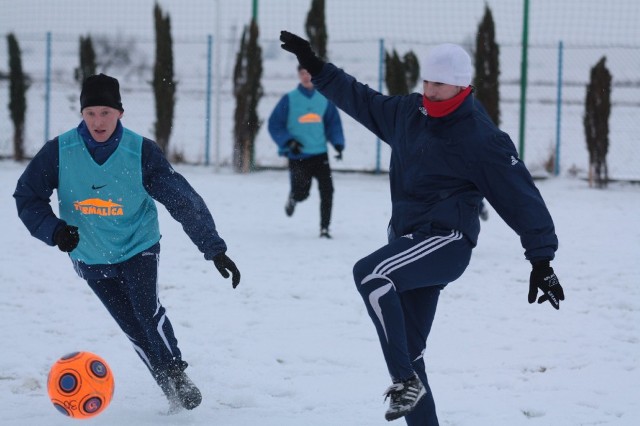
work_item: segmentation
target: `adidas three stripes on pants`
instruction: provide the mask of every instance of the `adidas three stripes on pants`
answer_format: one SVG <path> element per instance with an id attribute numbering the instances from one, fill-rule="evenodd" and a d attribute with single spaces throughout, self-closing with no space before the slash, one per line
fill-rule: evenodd
<path id="1" fill-rule="evenodd" d="M 138 355 L 154 375 L 169 368 L 177 363 L 181 362 L 181 352 L 174 334 L 173 328 L 159 299 L 157 278 L 160 247 L 158 243 L 150 248 L 115 266 L 115 276 L 98 279 L 91 277 L 85 277 L 88 284 L 129 339 Z"/>
<path id="2" fill-rule="evenodd" d="M 356 286 L 363 299 L 377 332 L 386 364 L 393 380 L 405 380 L 417 373 L 425 386 L 427 394 L 415 409 L 405 418 L 408 425 L 438 425 L 433 398 L 428 384 L 423 356 L 427 340 L 435 314 L 440 291 L 449 283 L 460 277 L 469 264 L 472 247 L 471 243 L 458 231 L 434 231 L 429 235 L 416 233 L 398 238 L 357 262 L 353 270 Z"/>

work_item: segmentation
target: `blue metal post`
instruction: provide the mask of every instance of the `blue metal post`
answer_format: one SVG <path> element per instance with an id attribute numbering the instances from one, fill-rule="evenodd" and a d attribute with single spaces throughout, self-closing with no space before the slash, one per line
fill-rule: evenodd
<path id="1" fill-rule="evenodd" d="M 211 116 L 211 82 L 212 74 L 211 70 L 212 60 L 212 35 L 207 35 L 207 64 L 206 97 L 205 131 L 205 165 L 208 166 L 210 161 L 210 138 Z"/>
<path id="2" fill-rule="evenodd" d="M 558 49 L 558 71 L 557 94 L 556 133 L 556 143 L 554 171 L 554 175 L 557 176 L 560 174 L 560 156 L 561 134 L 561 117 L 562 95 L 562 82 L 563 60 L 563 42 L 559 40 Z"/>
<path id="3" fill-rule="evenodd" d="M 382 93 L 384 81 L 384 52 L 384 39 L 381 38 L 379 41 L 379 79 L 378 92 Z M 376 161 L 375 172 L 376 174 L 380 173 L 381 169 L 380 162 L 381 164 L 381 142 L 380 138 L 376 138 Z"/>
<path id="4" fill-rule="evenodd" d="M 51 74 L 51 32 L 46 32 L 46 59 L 45 82 L 45 101 L 44 134 L 44 140 L 45 142 L 49 140 L 50 114 L 50 96 Z"/>

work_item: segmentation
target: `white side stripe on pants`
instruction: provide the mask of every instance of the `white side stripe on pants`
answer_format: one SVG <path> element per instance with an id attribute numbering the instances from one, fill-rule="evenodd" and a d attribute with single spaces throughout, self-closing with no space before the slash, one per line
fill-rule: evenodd
<path id="1" fill-rule="evenodd" d="M 452 231 L 451 235 L 431 237 L 413 247 L 404 251 L 385 260 L 376 266 L 371 274 L 368 275 L 362 280 L 361 285 L 376 278 L 386 279 L 389 283 L 382 286 L 369 294 L 369 302 L 381 325 L 388 343 L 388 335 L 379 300 L 395 286 L 394 282 L 387 276 L 392 272 L 433 252 L 451 242 L 462 239 L 462 234 L 458 231 Z"/>
<path id="2" fill-rule="evenodd" d="M 382 314 L 382 310 L 379 303 L 380 298 L 386 294 L 393 286 L 392 282 L 385 285 L 373 291 L 369 296 L 369 301 L 381 324 L 382 327 L 385 334 L 385 338 L 388 343 L 388 337 L 385 323 Z"/>
<path id="3" fill-rule="evenodd" d="M 372 279 L 376 278 L 385 277 L 392 272 L 435 251 L 451 242 L 462 239 L 462 233 L 458 231 L 453 231 L 449 236 L 437 236 L 428 238 L 422 242 L 383 261 L 375 267 L 372 273 L 368 275 L 362 280 L 361 284 L 364 284 Z"/>

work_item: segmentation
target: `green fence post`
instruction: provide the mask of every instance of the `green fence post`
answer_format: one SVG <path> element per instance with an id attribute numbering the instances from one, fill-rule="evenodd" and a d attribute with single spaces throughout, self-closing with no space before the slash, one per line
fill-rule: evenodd
<path id="1" fill-rule="evenodd" d="M 45 81 L 45 111 L 44 140 L 45 142 L 49 140 L 50 120 L 50 110 L 51 74 L 51 32 L 46 32 L 46 58 Z"/>
<path id="2" fill-rule="evenodd" d="M 207 35 L 207 61 L 206 94 L 205 128 L 205 166 L 208 166 L 210 162 L 210 138 L 211 116 L 211 88 L 212 70 L 211 72 L 212 64 L 212 35 Z"/>
<path id="3" fill-rule="evenodd" d="M 384 48 L 384 39 L 379 39 L 379 72 L 378 91 L 382 94 L 384 79 L 385 79 L 384 74 L 385 53 Z M 376 174 L 380 173 L 381 169 L 381 142 L 380 138 L 376 138 L 376 161 L 375 172 Z"/>
<path id="4" fill-rule="evenodd" d="M 561 118 L 562 96 L 563 53 L 563 42 L 559 40 L 558 49 L 558 75 L 557 90 L 556 135 L 556 145 L 554 167 L 554 175 L 557 176 L 560 174 L 560 156 L 561 134 Z"/>
<path id="5" fill-rule="evenodd" d="M 524 0 L 523 21 L 522 44 L 521 76 L 521 81 L 520 86 L 521 90 L 520 103 L 519 138 L 519 156 L 524 161 L 525 126 L 526 112 L 526 99 L 527 79 L 528 57 L 527 59 L 528 49 L 528 18 L 529 2 L 528 0 Z"/>

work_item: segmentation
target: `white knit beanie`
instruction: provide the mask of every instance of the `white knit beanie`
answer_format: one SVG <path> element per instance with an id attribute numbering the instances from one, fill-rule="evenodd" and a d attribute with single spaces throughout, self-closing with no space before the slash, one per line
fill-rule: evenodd
<path id="1" fill-rule="evenodd" d="M 422 67 L 422 80 L 448 84 L 456 86 L 466 87 L 470 85 L 472 77 L 472 70 L 471 59 L 468 53 L 459 45 L 447 43 L 434 46 L 428 53 Z"/>

